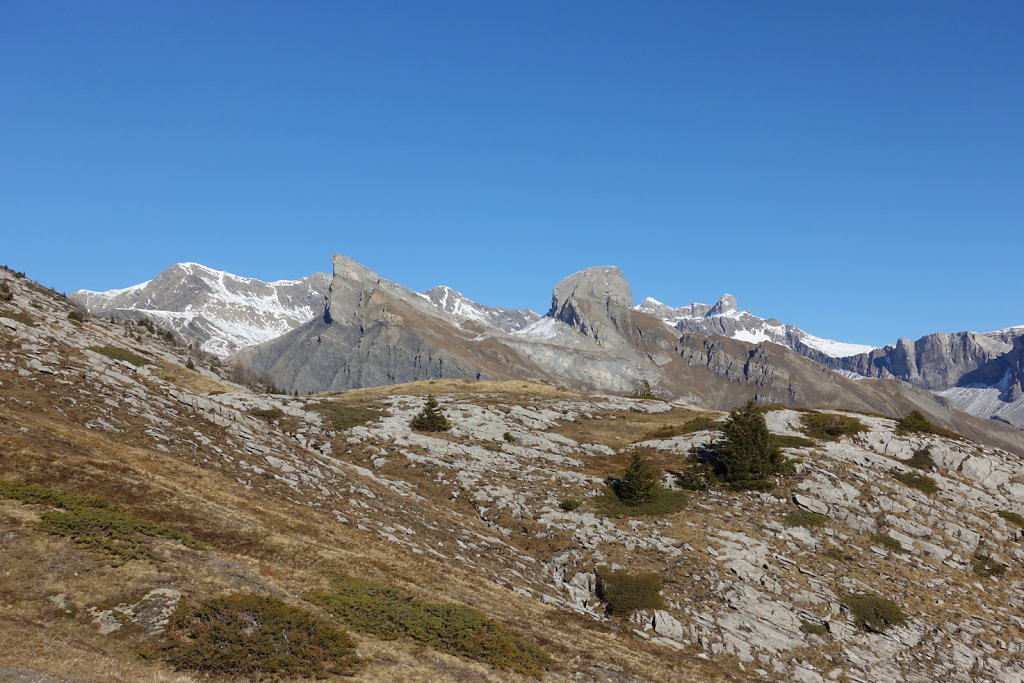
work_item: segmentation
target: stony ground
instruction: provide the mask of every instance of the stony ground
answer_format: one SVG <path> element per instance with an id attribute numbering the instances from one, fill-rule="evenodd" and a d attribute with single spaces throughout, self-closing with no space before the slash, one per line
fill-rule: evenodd
<path id="1" fill-rule="evenodd" d="M 94 489 L 163 521 L 172 518 L 216 552 L 167 550 L 169 561 L 161 567 L 98 568 L 63 541 L 30 533 L 26 507 L 0 500 L 0 552 L 44 557 L 45 577 L 17 562 L 1 576 L 0 597 L 29 634 L 36 625 L 73 640 L 88 628 L 90 645 L 122 663 L 129 655 L 107 644 L 129 630 L 158 634 L 161 620 L 179 599 L 253 586 L 286 597 L 300 593 L 326 565 L 359 567 L 366 575 L 481 608 L 549 644 L 560 663 L 550 677 L 578 680 L 700 680 L 753 677 L 804 681 L 1016 681 L 1024 678 L 1024 614 L 1021 530 L 995 514 L 1002 509 L 1024 514 L 1024 470 L 1016 456 L 962 440 L 929 435 L 899 436 L 891 419 L 858 415 L 869 431 L 788 451 L 799 471 L 770 493 L 690 492 L 685 510 L 665 516 L 609 518 L 594 503 L 605 481 L 623 470 L 627 451 L 643 446 L 672 488 L 691 447 L 713 441 L 718 432 L 704 431 L 667 439 L 650 439 L 656 428 L 682 424 L 703 413 L 663 402 L 576 393 L 541 385 L 445 380 L 326 396 L 271 396 L 242 390 L 201 360 L 192 371 L 185 351 L 136 327 L 67 319 L 68 304 L 23 280 L 7 278 L 17 298 L 0 309 L 0 477 Z M 365 676 L 405 680 L 506 680 L 511 676 L 444 656 L 417 660 L 416 651 L 363 639 L 360 645 L 376 661 Z M 594 590 L 599 566 L 659 573 L 667 606 L 622 620 L 608 618 Z M 897 601 L 908 623 L 876 634 L 856 627 L 842 598 L 868 592 Z M 904 462 L 922 448 L 930 448 L 937 491 L 927 495 L 894 479 L 893 470 L 924 474 Z M 454 428 L 438 435 L 416 432 L 408 426 L 429 393 L 436 394 Z M 368 423 L 337 430 L 312 405 L 325 403 L 379 411 Z M 774 433 L 799 435 L 800 412 L 776 409 L 765 415 Z M 139 366 L 89 349 L 106 345 L 132 350 L 149 362 Z M 56 672 L 46 658 L 0 657 L 0 664 Z M 803 510 L 825 515 L 818 526 L 787 526 L 785 515 Z M 973 569 L 979 555 L 1009 567 L 1002 576 L 984 577 Z M 132 590 L 103 590 L 104 581 L 130 579 Z M 181 674 L 149 668 L 145 676 L 170 681 Z M 572 497 L 584 503 L 566 512 L 558 504 Z"/>

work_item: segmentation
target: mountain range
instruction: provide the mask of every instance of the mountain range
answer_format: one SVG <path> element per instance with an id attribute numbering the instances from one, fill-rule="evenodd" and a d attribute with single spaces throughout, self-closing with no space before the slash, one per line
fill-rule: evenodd
<path id="1" fill-rule="evenodd" d="M 745 352 L 722 341 L 733 353 L 699 351 L 718 337 L 744 342 L 767 354 L 777 344 L 851 379 L 896 379 L 934 393 L 942 402 L 976 416 L 1024 429 L 1023 326 L 989 333 L 936 334 L 879 348 L 824 339 L 791 325 L 740 310 L 734 297 L 726 294 L 715 303 L 672 307 L 650 297 L 633 307 L 631 290 L 616 268 L 591 268 L 569 277 L 555 288 L 551 310 L 544 316 L 526 309 L 509 310 L 482 305 L 443 285 L 418 293 L 388 281 L 347 257 L 336 256 L 334 276 L 319 273 L 297 280 L 266 283 L 190 263 L 173 265 L 150 281 L 124 289 L 105 292 L 77 291 L 69 297 L 92 314 L 132 319 L 143 317 L 220 357 L 237 354 L 237 360 L 282 387 L 304 392 L 378 385 L 436 377 L 525 377 L 585 388 L 624 392 L 644 380 L 668 395 L 693 400 L 702 405 L 722 406 L 708 396 L 708 382 L 688 376 L 699 366 L 748 386 L 759 386 L 758 399 L 804 402 L 821 393 L 809 385 L 835 382 L 816 379 L 794 385 L 773 369 L 761 378 L 751 378 Z M 795 360 L 776 349 L 781 365 L 792 366 Z M 741 393 L 733 386 L 723 394 L 731 401 Z M 679 371 L 681 357 L 689 369 Z"/>

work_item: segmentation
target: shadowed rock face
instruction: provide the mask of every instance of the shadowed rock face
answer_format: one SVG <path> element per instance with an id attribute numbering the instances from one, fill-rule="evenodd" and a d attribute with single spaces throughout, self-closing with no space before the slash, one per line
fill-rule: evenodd
<path id="1" fill-rule="evenodd" d="M 817 359 L 829 367 L 870 377 L 899 379 L 939 393 L 960 407 L 980 417 L 999 419 L 1024 430 L 1024 327 L 989 333 L 962 332 L 951 334 L 940 333 L 927 335 L 915 341 L 900 338 L 896 344 L 852 357 Z"/>
<path id="2" fill-rule="evenodd" d="M 774 343 L 751 344 L 718 336 L 675 332 L 655 317 L 630 308 L 631 289 L 617 268 L 591 268 L 569 276 L 555 286 L 548 316 L 513 334 L 443 311 L 421 295 L 386 279 L 345 256 L 335 256 L 332 282 L 324 315 L 273 341 L 242 351 L 235 358 L 255 373 L 269 375 L 276 386 L 302 392 L 337 391 L 443 377 L 491 379 L 530 379 L 586 390 L 627 393 L 645 379 L 661 393 L 705 408 L 728 409 L 751 398 L 767 403 L 778 402 L 798 407 L 830 407 L 897 415 L 919 408 L 941 425 L 972 435 L 989 428 L 951 410 L 947 401 L 900 382 L 869 380 L 853 381 Z"/>

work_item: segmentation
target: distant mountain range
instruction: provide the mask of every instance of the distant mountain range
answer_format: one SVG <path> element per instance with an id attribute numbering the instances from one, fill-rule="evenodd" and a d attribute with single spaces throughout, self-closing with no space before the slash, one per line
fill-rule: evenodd
<path id="1" fill-rule="evenodd" d="M 336 255 L 334 276 L 318 273 L 299 280 L 264 282 L 189 263 L 174 265 L 146 283 L 107 292 L 77 291 L 70 298 L 92 314 L 122 318 L 147 318 L 214 355 L 232 356 L 290 389 L 305 391 L 350 388 L 444 376 L 525 377 L 621 392 L 644 380 L 672 395 L 707 402 L 707 387 L 694 379 L 665 373 L 673 359 L 686 358 L 691 367 L 700 355 L 691 348 L 700 339 L 722 337 L 755 346 L 747 358 L 737 351 L 733 367 L 717 367 L 726 376 L 744 375 L 743 384 L 758 383 L 748 374 L 758 350 L 766 351 L 765 343 L 777 344 L 849 378 L 897 379 L 935 393 L 967 413 L 1024 428 L 1024 326 L 988 333 L 936 334 L 882 348 L 823 339 L 788 324 L 740 310 L 734 297 L 726 294 L 715 303 L 672 307 L 650 297 L 633 307 L 631 290 L 616 268 L 598 267 L 575 273 L 556 287 L 551 310 L 544 317 L 532 310 L 495 308 L 480 304 L 443 285 L 418 293 L 388 281 L 348 258 Z M 757 395 L 790 403 L 818 392 L 781 384 L 773 370 L 775 388 Z M 721 361 L 710 355 L 698 363 L 710 368 Z M 658 352 L 644 350 L 653 341 Z M 655 318 L 664 325 L 650 327 Z"/>

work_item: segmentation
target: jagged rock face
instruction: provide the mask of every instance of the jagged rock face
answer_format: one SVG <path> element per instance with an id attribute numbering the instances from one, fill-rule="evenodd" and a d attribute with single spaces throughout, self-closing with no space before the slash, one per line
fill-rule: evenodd
<path id="1" fill-rule="evenodd" d="M 968 412 L 980 417 L 999 419 L 1024 430 L 1024 333 L 1024 328 L 1012 328 L 990 333 L 963 332 L 952 334 L 938 333 L 925 336 L 915 341 L 900 338 L 896 344 L 852 357 L 818 360 L 832 368 L 869 377 L 894 378 L 937 392 Z"/>
<path id="2" fill-rule="evenodd" d="M 298 280 L 270 282 L 241 277 L 192 263 L 173 265 L 150 281 L 124 289 L 101 292 L 82 290 L 72 293 L 69 298 L 92 315 L 122 319 L 146 319 L 186 340 L 197 343 L 201 350 L 223 357 L 243 348 L 275 338 L 322 314 L 325 295 L 331 280 L 327 274 L 317 273 Z"/>
<path id="3" fill-rule="evenodd" d="M 632 297 L 631 289 L 617 267 L 595 267 L 583 270 L 567 277 L 555 286 L 552 297 L 552 305 L 548 315 L 592 338 L 603 346 L 614 340 L 621 328 L 621 322 L 631 305 Z"/>

